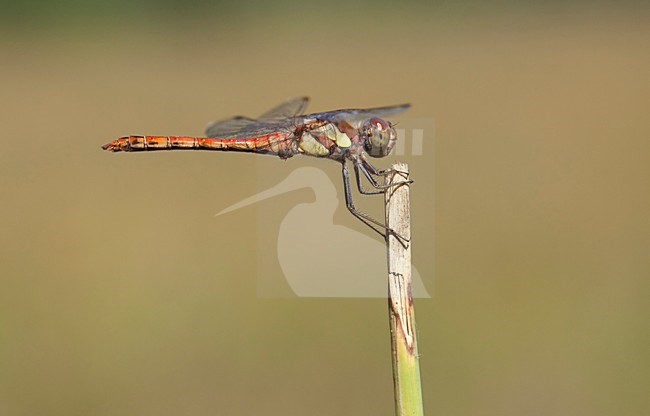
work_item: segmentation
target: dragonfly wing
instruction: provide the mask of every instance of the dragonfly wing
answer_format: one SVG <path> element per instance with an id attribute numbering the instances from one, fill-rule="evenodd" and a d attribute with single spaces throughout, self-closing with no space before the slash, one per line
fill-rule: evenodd
<path id="1" fill-rule="evenodd" d="M 244 138 L 273 133 L 275 131 L 285 131 L 290 128 L 293 123 L 292 120 L 298 115 L 303 113 L 307 105 L 308 101 L 308 97 L 298 97 L 286 101 L 266 112 L 257 119 L 241 116 L 237 116 L 223 120 L 211 122 L 206 129 L 206 136 L 212 138 Z"/>
<path id="2" fill-rule="evenodd" d="M 251 127 L 259 122 L 256 120 L 241 116 L 236 116 L 228 119 L 211 122 L 206 128 L 205 132 L 207 137 L 227 137 L 238 131 L 246 129 Z"/>
<path id="3" fill-rule="evenodd" d="M 271 109 L 260 116 L 259 119 L 266 120 L 284 118 L 291 118 L 304 113 L 308 103 L 308 97 L 297 97 L 288 100 Z"/>
<path id="4" fill-rule="evenodd" d="M 244 117 L 232 117 L 234 118 L 216 122 L 210 124 L 206 130 L 206 136 L 210 138 L 236 139 L 253 138 L 264 136 L 277 133 L 284 133 L 292 131 L 292 122 L 286 119 L 273 121 L 256 120 Z"/>
<path id="5" fill-rule="evenodd" d="M 350 109 L 316 113 L 305 116 L 298 117 L 304 110 L 308 102 L 308 97 L 300 97 L 286 101 L 263 114 L 259 119 L 252 119 L 247 117 L 239 116 L 211 123 L 205 131 L 208 138 L 248 138 L 259 137 L 271 134 L 291 132 L 301 120 L 312 119 L 317 119 L 335 122 L 346 121 L 358 128 L 366 120 L 372 117 L 385 118 L 406 110 L 411 104 L 405 104 L 367 109 Z"/>
<path id="6" fill-rule="evenodd" d="M 345 120 L 351 123 L 355 127 L 359 127 L 361 123 L 373 117 L 385 118 L 402 112 L 409 108 L 411 104 L 401 104 L 392 106 L 380 107 L 368 109 L 351 109 L 339 110 L 321 113 L 312 114 L 307 117 L 337 122 Z"/>

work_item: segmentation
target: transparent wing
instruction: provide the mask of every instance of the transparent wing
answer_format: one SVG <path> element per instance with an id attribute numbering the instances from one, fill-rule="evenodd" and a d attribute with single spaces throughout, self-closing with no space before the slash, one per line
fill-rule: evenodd
<path id="1" fill-rule="evenodd" d="M 344 120 L 350 122 L 353 126 L 358 128 L 360 124 L 370 118 L 374 117 L 385 118 L 402 112 L 409 108 L 411 104 L 402 104 L 398 105 L 374 108 L 368 109 L 347 109 L 311 114 L 305 117 L 314 118 L 336 122 Z"/>
<path id="2" fill-rule="evenodd" d="M 308 97 L 297 97 L 288 100 L 273 108 L 261 115 L 258 119 L 267 119 L 288 118 L 303 114 L 307 106 L 308 102 Z"/>
<path id="3" fill-rule="evenodd" d="M 308 103 L 308 97 L 297 97 L 286 101 L 266 112 L 257 119 L 241 116 L 237 116 L 227 119 L 214 121 L 208 125 L 205 132 L 207 137 L 214 138 L 240 138 L 255 137 L 255 134 L 263 135 L 271 133 L 275 131 L 284 131 L 293 124 L 292 119 L 304 111 Z"/>
<path id="4" fill-rule="evenodd" d="M 291 132 L 294 126 L 293 121 L 289 119 L 282 119 L 271 121 L 257 120 L 241 117 L 234 117 L 234 118 L 214 123 L 209 126 L 206 130 L 206 136 L 210 138 L 222 138 L 226 139 L 231 138 L 254 138 L 276 133 L 282 133 Z"/>
<path id="5" fill-rule="evenodd" d="M 311 114 L 298 117 L 304 110 L 308 102 L 307 96 L 289 100 L 264 113 L 259 119 L 253 119 L 246 117 L 238 116 L 223 120 L 213 122 L 206 128 L 206 136 L 212 138 L 246 138 L 257 137 L 275 133 L 283 133 L 294 130 L 296 124 L 308 119 L 319 119 L 337 123 L 344 120 L 350 123 L 354 127 L 358 129 L 363 122 L 372 117 L 386 118 L 404 111 L 409 108 L 411 104 L 405 104 L 367 109 L 347 109 Z"/>
<path id="6" fill-rule="evenodd" d="M 223 120 L 214 121 L 208 125 L 205 132 L 208 137 L 224 137 L 224 135 L 230 134 L 250 126 L 257 121 L 255 120 L 241 116 L 237 116 L 232 118 Z"/>

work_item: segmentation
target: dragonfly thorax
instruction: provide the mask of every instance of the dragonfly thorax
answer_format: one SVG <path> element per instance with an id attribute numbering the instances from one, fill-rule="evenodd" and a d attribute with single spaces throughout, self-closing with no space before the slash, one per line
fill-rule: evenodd
<path id="1" fill-rule="evenodd" d="M 361 132 L 361 138 L 363 139 L 366 152 L 373 157 L 379 158 L 387 156 L 391 151 L 395 144 L 397 139 L 397 135 L 395 130 L 390 123 L 380 118 L 374 117 L 368 120 L 362 125 Z"/>

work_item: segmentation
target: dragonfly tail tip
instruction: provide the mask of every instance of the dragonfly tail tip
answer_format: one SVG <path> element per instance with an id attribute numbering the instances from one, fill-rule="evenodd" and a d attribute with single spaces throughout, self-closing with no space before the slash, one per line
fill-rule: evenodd
<path id="1" fill-rule="evenodd" d="M 114 152 L 118 152 L 122 150 L 122 149 L 117 141 L 112 141 L 101 146 L 102 149 L 105 150 Z"/>

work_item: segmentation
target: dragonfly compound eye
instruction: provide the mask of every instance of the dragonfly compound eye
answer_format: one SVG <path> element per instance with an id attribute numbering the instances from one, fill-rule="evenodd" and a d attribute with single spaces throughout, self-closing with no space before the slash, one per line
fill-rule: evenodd
<path id="1" fill-rule="evenodd" d="M 397 137 L 395 130 L 386 120 L 374 117 L 364 123 L 362 130 L 365 137 L 365 149 L 370 156 L 379 158 L 387 156 L 391 151 L 396 141 Z"/>

